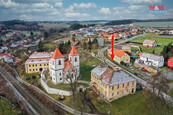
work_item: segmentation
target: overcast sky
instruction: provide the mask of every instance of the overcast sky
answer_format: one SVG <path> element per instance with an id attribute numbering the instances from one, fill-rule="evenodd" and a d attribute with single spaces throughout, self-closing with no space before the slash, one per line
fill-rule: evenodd
<path id="1" fill-rule="evenodd" d="M 173 0 L 0 0 L 0 21 L 17 19 L 31 21 L 65 21 L 82 20 L 108 20 L 129 19 L 146 19 L 167 18 L 173 18 Z M 152 14 L 148 12 L 148 6 L 151 5 L 165 5 L 166 11 L 165 9 L 165 13 L 156 14 Z"/>

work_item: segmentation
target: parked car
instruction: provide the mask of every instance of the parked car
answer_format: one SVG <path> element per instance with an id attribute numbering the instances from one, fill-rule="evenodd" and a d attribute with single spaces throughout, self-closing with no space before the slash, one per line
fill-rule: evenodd
<path id="1" fill-rule="evenodd" d="M 131 68 L 129 69 L 133 71 L 135 69 L 133 67 L 129 67 Z"/>
<path id="2" fill-rule="evenodd" d="M 141 69 L 142 71 L 147 72 L 149 71 L 145 69 Z"/>
<path id="3" fill-rule="evenodd" d="M 116 66 L 115 65 L 114 70 L 121 70 L 123 68 Z"/>

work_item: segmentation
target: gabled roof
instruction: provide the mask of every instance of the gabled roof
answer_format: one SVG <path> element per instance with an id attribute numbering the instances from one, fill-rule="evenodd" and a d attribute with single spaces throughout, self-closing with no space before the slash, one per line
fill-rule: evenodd
<path id="1" fill-rule="evenodd" d="M 79 54 L 74 46 L 73 46 L 69 54 L 69 55 L 74 56 L 75 55 L 79 55 Z"/>
<path id="2" fill-rule="evenodd" d="M 114 53 L 114 55 L 119 56 L 117 57 L 121 57 L 125 54 L 127 54 L 123 51 L 118 49 L 116 49 Z"/>
<path id="3" fill-rule="evenodd" d="M 69 60 L 65 62 L 64 72 L 70 72 L 75 71 L 75 68 L 74 67 Z"/>
<path id="4" fill-rule="evenodd" d="M 143 44 L 151 44 L 151 45 L 155 42 L 157 41 L 153 40 L 147 40 L 147 39 L 143 41 Z"/>
<path id="5" fill-rule="evenodd" d="M 56 51 L 55 49 L 54 53 L 51 58 L 57 59 L 60 58 L 64 58 L 64 57 L 61 52 L 60 52 L 58 48 L 56 48 Z"/>

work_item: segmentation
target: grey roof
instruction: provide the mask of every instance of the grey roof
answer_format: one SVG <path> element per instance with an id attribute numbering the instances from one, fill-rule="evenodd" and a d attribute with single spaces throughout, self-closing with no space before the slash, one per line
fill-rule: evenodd
<path id="1" fill-rule="evenodd" d="M 151 45 L 155 42 L 157 41 L 153 40 L 147 40 L 147 39 L 143 41 L 143 44 L 151 44 Z"/>
<path id="2" fill-rule="evenodd" d="M 163 56 L 160 56 L 148 53 L 141 53 L 143 54 L 139 57 L 142 57 L 151 59 L 156 60 L 164 59 Z"/>
<path id="3" fill-rule="evenodd" d="M 101 76 L 107 69 L 107 67 L 102 65 L 99 65 L 92 70 L 90 71 L 96 74 L 97 76 L 101 77 Z"/>
<path id="4" fill-rule="evenodd" d="M 124 83 L 133 81 L 137 80 L 135 79 L 125 72 L 123 71 L 116 71 L 115 73 L 114 71 L 110 84 L 108 85 L 113 86 L 119 84 L 120 84 Z"/>

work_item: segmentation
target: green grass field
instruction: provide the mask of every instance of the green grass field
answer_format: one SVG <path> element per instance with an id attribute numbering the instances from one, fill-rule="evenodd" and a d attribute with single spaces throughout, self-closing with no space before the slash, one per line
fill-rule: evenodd
<path id="1" fill-rule="evenodd" d="M 0 115 L 15 115 L 20 114 L 20 111 L 15 109 L 13 110 L 11 105 L 9 103 L 2 99 L 0 99 Z"/>
<path id="2" fill-rule="evenodd" d="M 97 102 L 97 99 L 94 99 L 93 101 L 99 111 L 103 113 L 107 113 L 109 110 L 111 113 L 111 115 L 161 115 L 165 112 L 164 111 L 170 111 L 168 112 L 173 113 L 172 108 L 168 107 L 165 103 L 165 105 L 163 105 L 162 104 L 163 112 L 161 108 L 154 108 L 147 100 L 147 98 L 143 91 L 137 91 L 135 94 L 126 96 L 112 102 L 111 103 L 107 103 L 103 101 L 100 103 Z M 158 103 L 159 105 L 159 102 L 155 102 Z M 164 114 L 166 115 L 166 113 Z"/>
<path id="3" fill-rule="evenodd" d="M 132 42 L 136 42 L 143 43 L 143 41 L 146 39 L 151 40 L 155 40 L 159 43 L 157 44 L 161 44 L 161 46 L 158 46 L 154 48 L 145 48 L 141 46 L 143 45 L 138 45 L 141 47 L 142 51 L 142 52 L 153 53 L 154 50 L 156 54 L 160 54 L 162 51 L 165 45 L 168 45 L 171 41 L 173 44 L 173 38 L 168 38 L 164 37 L 166 38 L 160 37 L 139 37 L 137 38 L 132 40 Z"/>

